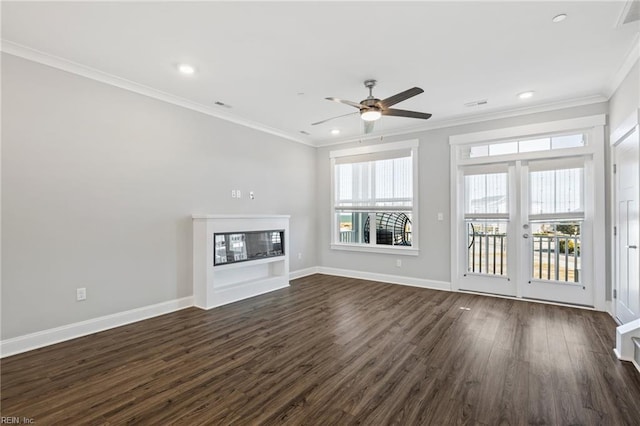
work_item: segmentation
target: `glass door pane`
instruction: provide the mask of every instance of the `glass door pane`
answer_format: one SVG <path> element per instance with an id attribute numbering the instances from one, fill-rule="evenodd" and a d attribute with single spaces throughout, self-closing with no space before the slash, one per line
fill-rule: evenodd
<path id="1" fill-rule="evenodd" d="M 511 184 L 513 171 L 507 164 L 486 166 L 478 166 L 466 170 L 464 178 L 464 220 L 461 224 L 464 228 L 465 250 L 463 263 L 465 266 L 460 283 L 460 289 L 515 296 L 515 280 L 510 280 L 507 274 L 515 270 L 510 263 L 516 258 L 509 255 L 509 249 L 515 246 L 510 242 L 511 212 L 510 200 L 515 199 L 509 191 L 514 189 Z"/>
<path id="2" fill-rule="evenodd" d="M 467 220 L 467 272 L 471 273 L 506 276 L 507 274 L 507 221 L 495 221 Z"/>
<path id="3" fill-rule="evenodd" d="M 572 221 L 570 222 L 548 222 L 532 223 L 531 227 L 532 231 L 532 277 L 539 280 L 556 281 L 567 283 L 580 283 L 581 261 L 580 253 L 581 243 L 581 232 L 582 222 Z"/>
<path id="4" fill-rule="evenodd" d="M 590 222 L 585 219 L 585 158 L 568 158 L 555 160 L 531 161 L 523 167 L 522 180 L 524 185 L 522 189 L 523 230 L 522 249 L 525 254 L 520 260 L 523 264 L 522 281 L 526 283 L 522 291 L 523 297 L 583 305 L 591 305 L 593 301 L 593 284 L 589 278 L 588 267 L 582 260 L 591 246 Z"/>

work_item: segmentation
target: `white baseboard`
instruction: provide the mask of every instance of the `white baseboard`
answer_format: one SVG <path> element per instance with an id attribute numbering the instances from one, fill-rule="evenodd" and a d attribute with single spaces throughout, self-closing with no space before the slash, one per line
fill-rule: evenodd
<path id="1" fill-rule="evenodd" d="M 615 348 L 614 347 L 613 351 L 617 358 L 621 361 L 625 361 L 630 362 L 640 373 L 640 365 L 632 358 L 622 356 L 620 352 Z"/>
<path id="2" fill-rule="evenodd" d="M 615 321 L 615 315 L 613 311 L 613 304 L 611 300 L 608 300 L 604 302 L 604 312 L 608 313 Z"/>
<path id="3" fill-rule="evenodd" d="M 317 272 L 322 274 L 369 280 L 393 284 L 397 284 L 410 286 L 430 289 L 451 291 L 451 283 L 447 282 L 424 279 L 403 276 L 366 272 L 360 271 L 326 267 L 317 267 Z"/>
<path id="4" fill-rule="evenodd" d="M 113 314 L 37 332 L 0 341 L 0 358 L 3 358 L 91 334 L 121 326 L 194 306 L 194 296 L 190 296 L 153 305 Z M 451 290 L 450 283 L 409 277 L 325 267 L 312 267 L 290 272 L 290 280 L 312 275 L 317 273 L 354 278 L 440 290 Z"/>
<path id="5" fill-rule="evenodd" d="M 6 357 L 50 345 L 128 324 L 179 310 L 193 306 L 193 296 L 182 298 L 134 309 L 105 316 L 20 336 L 0 341 L 0 358 Z"/>
<path id="6" fill-rule="evenodd" d="M 307 268 L 294 271 L 290 272 L 289 276 L 290 280 L 292 280 L 304 277 L 318 273 L 318 267 L 309 267 L 311 268 Z"/>

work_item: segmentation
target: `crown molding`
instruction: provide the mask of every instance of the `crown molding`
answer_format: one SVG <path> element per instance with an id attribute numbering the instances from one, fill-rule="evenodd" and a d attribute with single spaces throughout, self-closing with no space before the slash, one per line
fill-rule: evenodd
<path id="1" fill-rule="evenodd" d="M 630 49 L 622 63 L 609 82 L 606 87 L 607 94 L 607 98 L 610 99 L 625 79 L 632 68 L 640 57 L 640 33 L 637 33 Z"/>
<path id="2" fill-rule="evenodd" d="M 399 130 L 387 132 L 375 132 L 367 135 L 340 139 L 314 140 L 274 128 L 221 111 L 213 107 L 194 102 L 96 69 L 4 39 L 0 40 L 0 51 L 18 57 L 58 69 L 158 100 L 205 114 L 214 117 L 315 148 L 354 142 L 361 142 L 411 134 L 426 131 L 524 115 L 592 104 L 607 101 L 624 79 L 639 56 L 640 44 L 640 36 L 637 36 L 629 53 L 607 88 L 607 95 L 596 95 L 527 107 L 471 115 L 459 116 Z"/>
<path id="3" fill-rule="evenodd" d="M 276 129 L 257 122 L 245 119 L 233 114 L 222 112 L 215 108 L 195 102 L 131 81 L 90 67 L 13 42 L 2 38 L 0 47 L 0 51 L 15 56 L 74 74 L 129 91 L 158 100 L 182 107 L 256 130 L 309 146 L 316 146 L 311 140 Z"/>
<path id="4" fill-rule="evenodd" d="M 387 138 L 390 137 L 407 135 L 427 131 L 495 120 L 557 110 L 588 105 L 607 101 L 609 97 L 602 95 L 593 95 L 585 97 L 562 101 L 543 104 L 535 106 L 493 112 L 469 116 L 460 116 L 439 121 L 435 121 L 429 124 L 410 128 L 406 128 L 395 132 L 379 133 L 372 133 L 364 137 L 347 138 L 339 140 L 331 140 L 319 141 L 316 146 L 320 147 L 331 146 L 354 142 L 361 142 Z"/>

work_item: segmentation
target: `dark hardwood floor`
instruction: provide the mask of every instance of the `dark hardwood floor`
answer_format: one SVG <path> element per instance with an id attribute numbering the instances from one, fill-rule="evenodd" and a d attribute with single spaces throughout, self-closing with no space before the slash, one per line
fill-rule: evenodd
<path id="1" fill-rule="evenodd" d="M 426 424 L 543 425 L 577 424 L 640 425 L 640 375 L 630 364 L 619 362 L 613 354 L 615 322 L 605 313 L 489 297 L 437 291 L 337 277 L 316 275 L 293 281 L 292 287 L 208 311 L 192 308 L 7 358 L 1 361 L 2 416 L 24 416 L 41 425 L 110 424 L 309 424 L 422 425 Z"/>

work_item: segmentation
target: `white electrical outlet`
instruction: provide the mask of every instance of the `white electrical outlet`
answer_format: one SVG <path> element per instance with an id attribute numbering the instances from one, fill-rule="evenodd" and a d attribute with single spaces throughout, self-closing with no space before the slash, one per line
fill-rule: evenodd
<path id="1" fill-rule="evenodd" d="M 298 253 L 298 260 L 302 260 L 302 253 Z"/>
<path id="2" fill-rule="evenodd" d="M 231 190 L 231 196 L 232 198 L 236 198 L 237 196 L 236 190 Z"/>
<path id="3" fill-rule="evenodd" d="M 250 191 L 249 196 L 252 201 L 255 197 L 254 192 L 252 191 Z"/>
<path id="4" fill-rule="evenodd" d="M 77 301 L 82 301 L 86 300 L 86 288 L 77 288 L 76 293 Z"/>
<path id="5" fill-rule="evenodd" d="M 443 221 L 444 219 L 443 213 L 438 213 L 437 216 L 437 220 L 439 221 Z"/>
<path id="6" fill-rule="evenodd" d="M 237 198 L 242 198 L 242 195 L 241 190 L 237 189 L 239 190 L 236 190 Z"/>
<path id="7" fill-rule="evenodd" d="M 401 259 L 397 259 L 396 262 L 396 267 L 401 267 L 402 265 L 402 261 Z"/>

